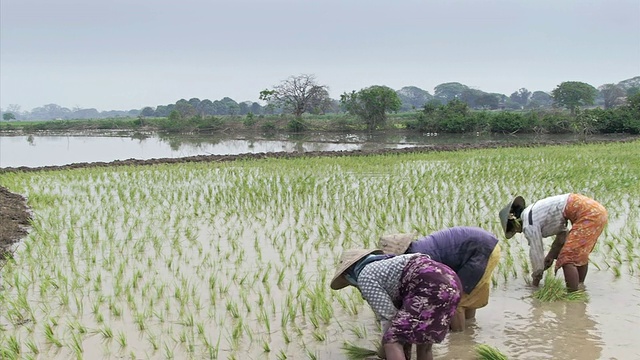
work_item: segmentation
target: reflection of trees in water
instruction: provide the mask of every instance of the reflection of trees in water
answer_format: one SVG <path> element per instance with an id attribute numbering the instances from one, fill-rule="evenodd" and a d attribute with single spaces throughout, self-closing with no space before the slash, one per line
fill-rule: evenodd
<path id="1" fill-rule="evenodd" d="M 132 140 L 133 139 L 140 140 L 140 141 L 148 139 L 151 136 L 149 135 L 144 133 L 138 132 L 136 132 L 131 135 Z"/>
<path id="2" fill-rule="evenodd" d="M 160 142 L 164 142 L 168 144 L 172 151 L 177 151 L 183 146 L 190 146 L 197 149 L 198 148 L 215 145 L 221 142 L 224 139 L 219 135 L 200 135 L 196 136 L 186 135 L 158 134 L 158 138 Z"/>

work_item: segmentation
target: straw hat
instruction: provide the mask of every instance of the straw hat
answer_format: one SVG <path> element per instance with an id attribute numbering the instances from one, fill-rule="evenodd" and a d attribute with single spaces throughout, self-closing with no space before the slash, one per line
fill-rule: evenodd
<path id="1" fill-rule="evenodd" d="M 409 247 L 411 243 L 417 238 L 417 233 L 398 233 L 396 234 L 389 234 L 381 236 L 379 241 L 378 246 L 385 254 L 392 254 L 397 255 L 404 254 Z"/>
<path id="2" fill-rule="evenodd" d="M 383 252 L 378 249 L 349 249 L 343 251 L 338 266 L 337 270 L 331 282 L 330 287 L 335 290 L 341 289 L 350 285 L 344 276 L 344 273 L 354 264 L 368 255 L 373 254 L 382 254 Z"/>
<path id="3" fill-rule="evenodd" d="M 515 231 L 511 230 L 512 231 L 507 231 L 507 226 L 510 214 L 518 212 L 519 214 L 525 207 L 525 199 L 521 196 L 516 196 L 513 200 L 504 207 L 499 213 L 500 220 L 507 239 L 511 238 L 515 235 Z"/>

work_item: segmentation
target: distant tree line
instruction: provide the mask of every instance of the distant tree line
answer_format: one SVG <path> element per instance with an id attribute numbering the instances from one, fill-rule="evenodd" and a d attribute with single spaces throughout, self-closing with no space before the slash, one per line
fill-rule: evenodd
<path id="1" fill-rule="evenodd" d="M 517 133 L 573 133 L 585 136 L 596 133 L 621 133 L 640 134 L 640 91 L 628 97 L 624 105 L 607 108 L 582 109 L 574 104 L 582 102 L 589 103 L 588 98 L 581 98 L 573 97 L 563 105 L 571 112 L 553 110 L 501 111 L 497 112 L 487 111 L 472 111 L 468 104 L 458 99 L 452 100 L 446 104 L 430 103 L 426 104 L 415 119 L 407 121 L 407 128 L 420 132 L 439 133 Z M 558 97 L 560 92 L 555 92 Z"/>
<path id="2" fill-rule="evenodd" d="M 19 105 L 11 105 L 1 113 L 3 120 L 51 120 L 125 118 L 165 118 L 177 121 L 198 117 L 207 117 L 227 115 L 235 116 L 291 114 L 295 116 L 290 125 L 290 130 L 303 131 L 306 125 L 300 121 L 302 113 L 315 115 L 347 113 L 366 118 L 377 117 L 369 120 L 373 123 L 380 123 L 385 112 L 399 112 L 418 111 L 425 107 L 443 106 L 453 101 L 464 103 L 470 110 L 546 110 L 560 108 L 568 108 L 572 114 L 582 107 L 600 107 L 608 109 L 625 104 L 629 96 L 640 92 L 640 76 L 625 80 L 615 84 L 605 84 L 596 89 L 591 85 L 579 82 L 564 82 L 551 92 L 531 91 L 522 87 L 508 96 L 497 93 L 487 93 L 456 82 L 443 83 L 435 87 L 433 95 L 426 91 L 414 86 L 409 86 L 396 90 L 377 85 L 349 93 L 342 94 L 340 100 L 330 99 L 327 85 L 318 84 L 313 75 L 292 76 L 269 89 L 259 92 L 259 98 L 263 103 L 247 101 L 239 103 L 228 97 L 216 100 L 194 98 L 177 100 L 176 103 L 125 111 L 99 111 L 95 109 L 67 108 L 54 104 L 50 104 L 35 108 L 30 111 L 20 111 Z M 394 93 L 394 97 L 386 99 L 378 98 L 379 104 L 370 103 L 366 107 L 363 99 L 367 98 L 371 101 L 381 94 L 390 95 L 389 89 Z M 370 111 L 384 101 L 389 101 L 389 107 L 385 108 L 383 114 L 372 114 Z"/>
<path id="3" fill-rule="evenodd" d="M 10 104 L 7 109 L 2 111 L 3 120 L 59 120 L 82 119 L 96 119 L 119 118 L 127 118 L 139 116 L 140 112 L 139 108 L 126 111 L 115 110 L 105 111 L 99 111 L 94 108 L 83 109 L 78 107 L 71 109 L 54 104 L 49 104 L 34 108 L 30 111 L 21 111 L 21 107 L 16 104 Z"/>

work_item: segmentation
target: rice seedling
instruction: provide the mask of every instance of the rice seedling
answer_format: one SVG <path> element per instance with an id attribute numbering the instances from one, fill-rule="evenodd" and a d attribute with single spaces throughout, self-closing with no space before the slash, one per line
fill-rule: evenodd
<path id="1" fill-rule="evenodd" d="M 117 335 L 117 341 L 121 349 L 122 348 L 126 348 L 127 346 L 127 338 L 126 334 L 122 331 L 119 331 Z"/>
<path id="2" fill-rule="evenodd" d="M 481 360 L 507 360 L 508 358 L 496 348 L 492 346 L 484 344 L 480 344 L 475 347 L 476 359 Z"/>
<path id="3" fill-rule="evenodd" d="M 365 326 L 361 324 L 357 325 L 353 325 L 350 329 L 350 330 L 358 339 L 362 339 L 366 338 L 367 334 L 367 331 Z"/>
<path id="4" fill-rule="evenodd" d="M 263 339 L 262 343 L 262 347 L 264 352 L 267 353 L 271 352 L 271 350 L 270 345 L 268 340 L 264 339 Z"/>
<path id="5" fill-rule="evenodd" d="M 53 327 L 54 325 L 50 323 L 46 323 L 45 325 L 44 323 L 43 333 L 45 337 L 45 338 L 48 342 L 57 346 L 58 347 L 62 347 L 63 345 L 61 341 L 57 338 L 54 332 Z"/>
<path id="6" fill-rule="evenodd" d="M 38 346 L 33 339 L 27 339 L 25 343 L 26 346 L 29 351 L 30 352 L 35 355 L 39 354 L 40 352 L 40 350 Z"/>
<path id="7" fill-rule="evenodd" d="M 73 333 L 71 338 L 71 342 L 69 346 L 73 351 L 76 357 L 76 359 L 82 359 L 82 355 L 84 351 L 81 338 L 75 333 Z"/>
<path id="8" fill-rule="evenodd" d="M 158 350 L 160 345 L 158 336 L 151 332 L 147 332 L 147 340 L 151 346 L 154 351 L 156 351 Z"/>
<path id="9" fill-rule="evenodd" d="M 8 349 L 11 353 L 16 354 L 16 355 L 21 353 L 21 347 L 20 340 L 14 336 L 10 335 L 7 340 L 7 345 Z"/>
<path id="10" fill-rule="evenodd" d="M 164 346 L 164 358 L 167 359 L 174 359 L 175 355 L 174 354 L 174 349 L 170 347 L 169 346 L 169 345 L 165 343 Z"/>
<path id="11" fill-rule="evenodd" d="M 317 360 L 318 358 L 318 357 L 317 353 L 311 351 L 307 349 L 307 358 L 311 360 Z"/>
<path id="12" fill-rule="evenodd" d="M 533 298 L 543 302 L 562 301 L 586 301 L 588 298 L 584 290 L 579 290 L 572 292 L 568 292 L 565 284 L 563 280 L 548 273 L 545 277 L 543 285 L 532 294 Z"/>
<path id="13" fill-rule="evenodd" d="M 315 340 L 319 342 L 324 342 L 326 339 L 326 333 L 321 331 L 320 329 L 317 329 L 313 331 L 312 335 Z"/>
<path id="14" fill-rule="evenodd" d="M 283 350 L 280 350 L 276 356 L 276 359 L 280 360 L 284 360 L 288 359 L 287 355 L 286 354 Z"/>
<path id="15" fill-rule="evenodd" d="M 14 352 L 7 348 L 0 348 L 0 356 L 2 359 L 13 360 L 18 360 L 20 357 L 20 355 Z"/>
<path id="16" fill-rule="evenodd" d="M 362 347 L 355 344 L 347 341 L 348 342 L 344 342 L 341 348 L 343 352 L 349 360 L 362 360 L 371 357 L 377 357 L 377 351 L 375 350 Z"/>
<path id="17" fill-rule="evenodd" d="M 108 326 L 103 326 L 97 331 L 101 334 L 104 339 L 112 339 L 113 337 L 113 330 Z"/>

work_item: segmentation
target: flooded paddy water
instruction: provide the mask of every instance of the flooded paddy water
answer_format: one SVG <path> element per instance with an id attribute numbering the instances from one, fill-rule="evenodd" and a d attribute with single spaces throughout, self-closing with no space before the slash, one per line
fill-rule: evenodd
<path id="1" fill-rule="evenodd" d="M 251 133 L 247 134 L 178 135 L 121 131 L 94 131 L 66 134 L 46 132 L 32 134 L 10 133 L 0 134 L 0 168 L 15 167 L 36 167 L 135 159 L 141 160 L 189 157 L 207 155 L 226 155 L 272 153 L 303 153 L 325 151 L 368 151 L 459 144 L 487 144 L 516 143 L 527 144 L 541 142 L 571 141 L 578 139 L 570 135 L 498 135 L 494 134 L 458 135 L 400 133 L 396 131 L 369 133 L 339 133 L 281 134 L 268 136 Z M 599 136 L 592 139 L 611 139 L 611 136 Z"/>
<path id="2" fill-rule="evenodd" d="M 3 358 L 72 359 L 348 359 L 341 348 L 345 341 L 371 348 L 380 335 L 371 310 L 355 289 L 332 291 L 328 286 L 343 248 L 373 247 L 382 233 L 418 231 L 423 234 L 456 225 L 479 226 L 501 235 L 498 212 L 515 193 L 530 201 L 560 192 L 580 192 L 598 199 L 609 211 L 610 221 L 591 258 L 586 302 L 542 303 L 532 298 L 528 280 L 528 247 L 523 236 L 501 241 L 502 259 L 494 274 L 491 301 L 464 332 L 449 334 L 444 343 L 433 346 L 436 359 L 474 359 L 475 344 L 492 344 L 513 359 L 632 359 L 640 357 L 636 330 L 640 324 L 640 186 L 640 142 L 397 154 L 332 158 L 301 158 L 80 168 L 75 170 L 0 173 L 0 185 L 26 196 L 33 213 L 33 226 L 0 272 L 0 351 Z"/>

